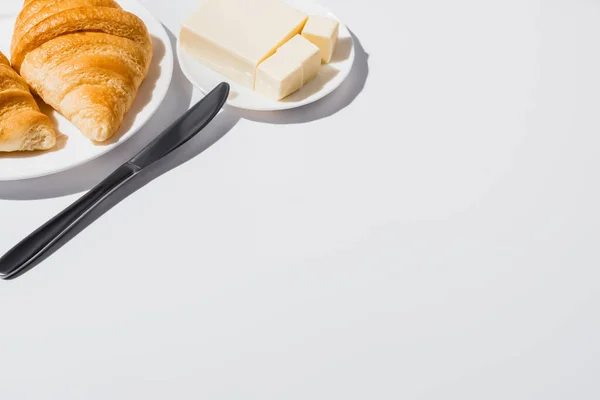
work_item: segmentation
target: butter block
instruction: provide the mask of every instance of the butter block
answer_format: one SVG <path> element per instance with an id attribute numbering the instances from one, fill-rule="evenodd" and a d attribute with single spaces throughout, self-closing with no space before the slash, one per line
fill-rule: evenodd
<path id="1" fill-rule="evenodd" d="M 259 65 L 257 69 L 255 90 L 260 93 L 275 100 L 280 100 L 300 89 L 303 85 L 303 71 L 302 64 L 296 60 L 287 57 L 278 52 Z"/>
<path id="2" fill-rule="evenodd" d="M 333 55 L 339 34 L 339 22 L 331 18 L 316 16 L 310 16 L 302 32 L 302 36 L 320 48 L 323 63 L 329 63 Z"/>
<path id="3" fill-rule="evenodd" d="M 279 0 L 204 0 L 198 9 L 184 22 L 180 35 L 180 42 L 183 50 L 208 67 L 249 88 L 254 89 L 256 69 L 260 63 L 275 53 L 280 46 L 302 31 L 308 17 L 304 13 Z"/>
<path id="4" fill-rule="evenodd" d="M 287 42 L 278 49 L 277 53 L 284 57 L 288 58 L 302 64 L 303 70 L 303 83 L 305 84 L 314 78 L 318 73 L 321 67 L 321 53 L 319 47 L 318 47 L 300 35 L 296 35 L 291 40 Z"/>

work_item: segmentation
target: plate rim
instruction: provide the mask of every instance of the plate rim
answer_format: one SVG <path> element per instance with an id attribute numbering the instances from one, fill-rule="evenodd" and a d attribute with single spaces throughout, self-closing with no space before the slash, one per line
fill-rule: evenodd
<path id="1" fill-rule="evenodd" d="M 306 106 L 314 103 L 326 97 L 338 89 L 349 76 L 354 66 L 356 55 L 356 46 L 354 38 L 351 32 L 341 19 L 326 6 L 313 0 L 295 0 L 300 2 L 304 2 L 321 8 L 323 12 L 337 20 L 340 24 L 340 28 L 344 28 L 348 32 L 351 43 L 351 50 L 348 59 L 344 60 L 350 64 L 348 68 L 341 71 L 338 79 L 338 83 L 327 90 L 322 89 L 318 91 L 310 97 L 310 101 L 301 101 L 296 103 L 288 102 L 279 102 L 275 101 L 269 102 L 275 106 L 269 107 L 246 107 L 234 104 L 229 98 L 226 103 L 226 107 L 238 110 L 255 111 L 259 112 L 282 111 L 294 109 Z M 191 77 L 186 64 L 183 60 L 182 55 L 184 52 L 180 44 L 180 39 L 181 29 L 177 34 L 176 54 L 178 63 L 186 79 L 198 90 L 204 95 L 208 94 L 208 89 L 202 87 Z M 232 80 L 215 71 L 215 72 L 223 77 L 223 81 L 230 83 Z M 290 2 L 288 0 L 283 1 Z"/>
<path id="2" fill-rule="evenodd" d="M 156 91 L 152 91 L 152 97 L 157 99 L 155 109 L 140 121 L 139 125 L 136 129 L 132 129 L 121 137 L 120 140 L 111 145 L 108 145 L 96 154 L 84 160 L 79 161 L 66 166 L 54 169 L 50 169 L 46 172 L 17 175 L 9 177 L 0 175 L 0 182 L 10 182 L 23 181 L 50 176 L 79 167 L 95 160 L 103 156 L 112 151 L 127 141 L 141 130 L 145 126 L 161 107 L 171 86 L 174 73 L 174 51 L 170 41 L 169 36 L 163 24 L 139 0 L 116 0 L 122 5 L 133 4 L 137 7 L 143 9 L 148 18 L 152 18 L 160 29 L 160 37 L 155 34 L 156 37 L 161 40 L 165 48 L 165 54 L 162 60 L 166 65 L 160 64 L 161 69 L 160 74 L 168 77 L 168 83 L 164 87 Z M 15 13 L 3 15 L 4 18 L 10 18 L 17 17 Z"/>

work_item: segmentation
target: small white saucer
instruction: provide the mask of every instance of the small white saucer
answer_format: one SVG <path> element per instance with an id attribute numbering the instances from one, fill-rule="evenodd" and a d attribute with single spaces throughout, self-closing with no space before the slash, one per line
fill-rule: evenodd
<path id="1" fill-rule="evenodd" d="M 190 82 L 203 93 L 206 94 L 221 82 L 228 82 L 231 87 L 231 93 L 227 105 L 236 108 L 259 111 L 269 111 L 291 109 L 312 103 L 328 95 L 341 85 L 350 73 L 354 62 L 355 54 L 354 43 L 350 32 L 344 24 L 340 21 L 339 39 L 331 63 L 323 66 L 318 76 L 298 91 L 280 101 L 270 99 L 262 95 L 232 81 L 228 78 L 204 65 L 185 52 L 181 47 L 178 39 L 177 54 L 182 71 Z M 317 15 L 326 16 L 339 20 L 333 13 L 326 8 L 309 0 L 290 0 L 286 2 L 309 15 Z"/>

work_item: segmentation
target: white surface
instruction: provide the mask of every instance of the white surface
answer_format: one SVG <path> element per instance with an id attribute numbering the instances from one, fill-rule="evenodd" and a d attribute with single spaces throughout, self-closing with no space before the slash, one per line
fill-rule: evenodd
<path id="1" fill-rule="evenodd" d="M 261 111 L 287 110 L 307 105 L 315 102 L 330 94 L 341 85 L 351 72 L 355 57 L 355 51 L 352 37 L 348 29 L 335 13 L 323 6 L 311 0 L 286 0 L 291 5 L 310 15 L 318 15 L 331 17 L 340 21 L 340 32 L 339 41 L 331 63 L 323 66 L 315 78 L 301 89 L 280 101 L 273 100 L 231 80 L 194 59 L 194 58 L 177 45 L 177 55 L 183 73 L 193 85 L 203 93 L 207 93 L 224 80 L 231 85 L 231 93 L 227 103 L 228 106 L 244 110 Z M 175 34 L 179 36 L 179 29 Z"/>
<path id="2" fill-rule="evenodd" d="M 600 397 L 599 245 L 600 105 L 600 2 L 577 0 L 442 1 L 324 0 L 357 36 L 357 68 L 340 90 L 313 105 L 281 114 L 244 114 L 253 121 L 223 113 L 205 134 L 228 133 L 207 151 L 161 176 L 124 200 L 34 271 L 13 282 L 0 282 L 0 398 L 14 400 L 244 399 L 595 400 Z M 148 126 L 111 153 L 81 168 L 28 183 L 0 184 L 0 197 L 14 199 L 54 196 L 87 188 L 137 151 L 199 96 L 177 71 L 164 106 Z M 70 195 L 42 201 L 0 201 L 0 251 L 5 250 L 79 196 Z M 149 0 L 146 5 L 174 32 L 193 3 Z M 193 156 L 203 145 L 202 136 L 164 165 L 163 170 Z M 366 53 L 370 73 L 361 92 L 366 70 Z"/>
<path id="3" fill-rule="evenodd" d="M 56 148 L 47 152 L 0 154 L 0 181 L 24 179 L 44 176 L 75 167 L 101 156 L 124 142 L 137 132 L 156 113 L 167 93 L 173 74 L 173 50 L 166 32 L 157 19 L 135 0 L 119 0 L 124 9 L 134 13 L 144 20 L 152 37 L 155 53 L 150 70 L 147 77 L 140 87 L 138 96 L 125 118 L 120 130 L 108 141 L 100 145 L 95 145 L 82 135 L 78 129 L 59 113 L 44 105 L 44 110 L 53 119 L 58 135 Z M 9 58 L 13 28 L 18 11 L 11 7 L 12 14 L 0 13 L 0 50 Z"/>

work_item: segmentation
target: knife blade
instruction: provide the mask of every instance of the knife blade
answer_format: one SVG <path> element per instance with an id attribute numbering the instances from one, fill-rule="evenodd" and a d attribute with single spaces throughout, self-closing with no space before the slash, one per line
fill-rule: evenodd
<path id="1" fill-rule="evenodd" d="M 131 159 L 116 170 L 104 180 L 67 208 L 39 228 L 6 253 L 0 260 L 0 278 L 7 280 L 16 278 L 37 265 L 65 244 L 59 242 L 77 226 L 82 224 L 91 211 L 129 182 L 144 169 L 167 156 L 190 140 L 214 119 L 225 103 L 228 97 L 230 88 L 227 83 L 221 83 L 200 101 L 179 118 L 148 145 Z"/>

